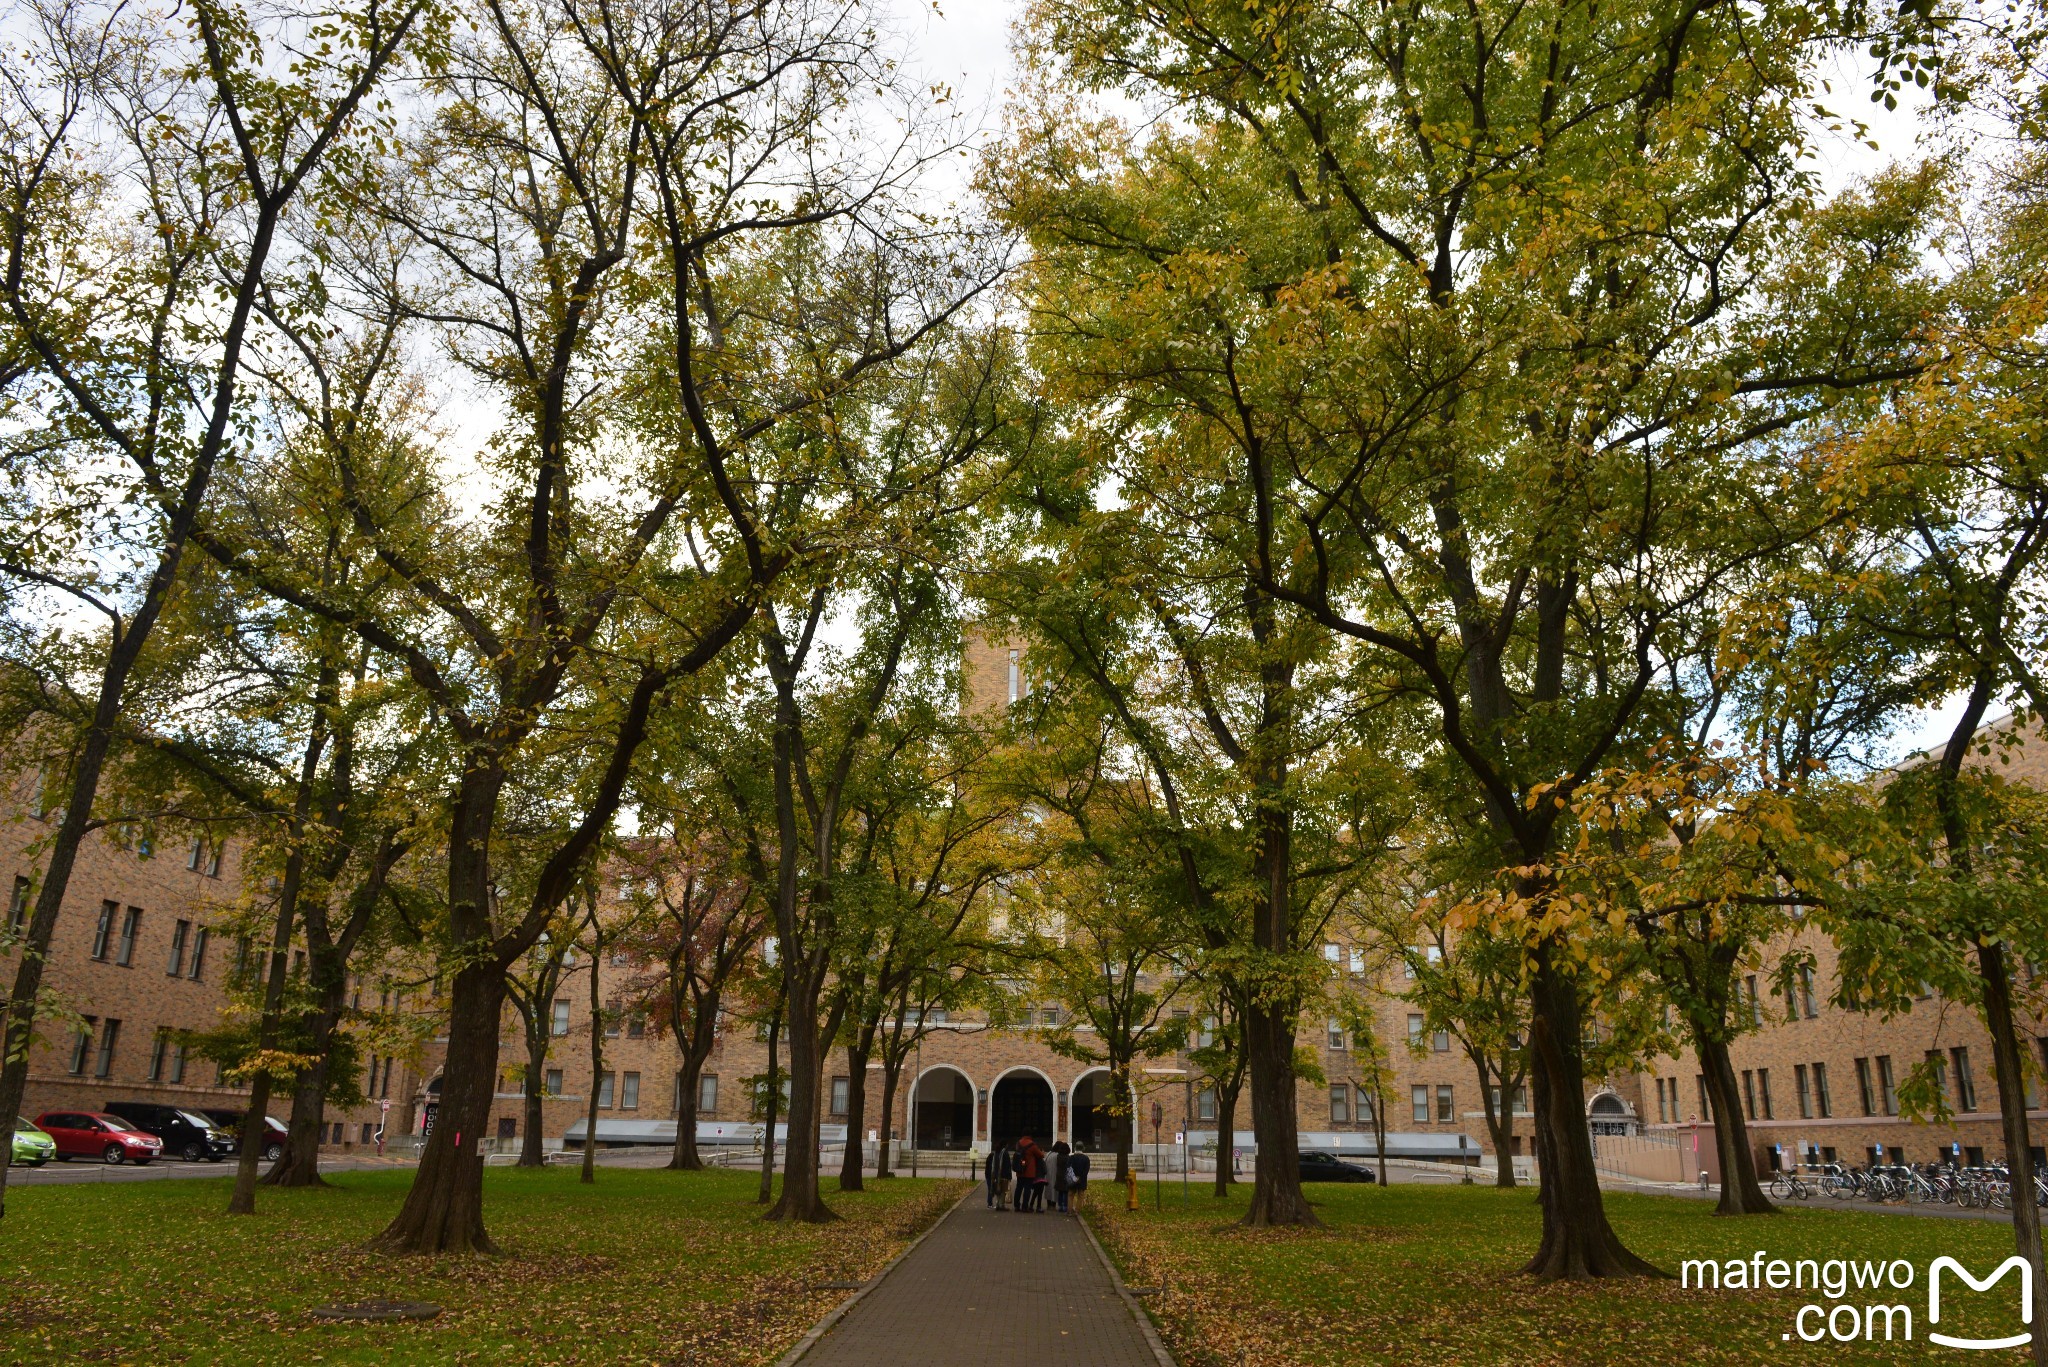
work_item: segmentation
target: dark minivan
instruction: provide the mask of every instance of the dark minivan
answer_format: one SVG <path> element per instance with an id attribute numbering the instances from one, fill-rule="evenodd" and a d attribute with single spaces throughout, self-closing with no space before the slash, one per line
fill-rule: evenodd
<path id="1" fill-rule="evenodd" d="M 220 1161 L 236 1152 L 236 1143 L 231 1135 L 216 1126 L 208 1117 L 197 1112 L 159 1103 L 122 1101 L 107 1104 L 104 1110 L 163 1140 L 163 1154 L 193 1161 Z"/>

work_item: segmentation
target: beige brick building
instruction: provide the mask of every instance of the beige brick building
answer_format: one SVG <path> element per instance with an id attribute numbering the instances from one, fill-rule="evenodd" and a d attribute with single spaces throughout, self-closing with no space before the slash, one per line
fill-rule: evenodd
<path id="1" fill-rule="evenodd" d="M 148 1101 L 199 1109 L 241 1109 L 247 1105 L 247 1088 L 226 1082 L 216 1064 L 190 1055 L 172 1032 L 214 1030 L 222 1020 L 230 977 L 246 964 L 249 946 L 226 925 L 240 892 L 242 841 L 181 842 L 177 849 L 154 848 L 145 840 L 123 841 L 105 829 L 90 833 L 81 846 L 46 967 L 23 1110 L 30 1118 L 52 1109 L 100 1109 L 112 1101 Z M 24 931 L 45 862 L 42 846 L 54 831 L 54 816 L 36 813 L 36 784 L 18 775 L 0 801 L 0 876 L 9 883 L 8 927 Z M 394 1097 L 389 1135 L 401 1134 L 412 1113 L 404 1100 L 419 1086 L 418 1068 L 379 1058 L 369 1087 Z M 384 1112 L 375 1103 L 328 1114 L 327 1147 L 353 1149 L 372 1143 Z M 11 986 L 19 951 L 0 945 L 0 987 Z M 286 1118 L 289 1094 L 272 1101 L 271 1114 Z M 352 988 L 359 1003 L 369 983 Z"/>

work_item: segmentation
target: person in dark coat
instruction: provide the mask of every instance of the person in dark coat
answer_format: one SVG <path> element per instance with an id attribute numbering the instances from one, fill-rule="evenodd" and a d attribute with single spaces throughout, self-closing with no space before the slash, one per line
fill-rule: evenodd
<path id="1" fill-rule="evenodd" d="M 1068 1179 L 1068 1202 L 1063 1202 L 1062 1209 L 1069 1209 L 1069 1202 L 1077 1202 L 1086 1189 L 1087 1179 L 1090 1167 L 1090 1160 L 1087 1152 L 1076 1150 L 1069 1154 L 1067 1159 Z"/>
<path id="2" fill-rule="evenodd" d="M 1053 1147 L 1050 1160 L 1050 1176 L 1054 1207 L 1058 1213 L 1067 1213 L 1069 1209 L 1068 1198 L 1070 1179 L 1069 1161 L 1072 1147 L 1065 1141 L 1057 1141 Z"/>
<path id="3" fill-rule="evenodd" d="M 1003 1150 L 992 1145 L 991 1151 L 984 1161 L 984 1176 L 986 1187 L 985 1208 L 997 1209 L 1003 1159 Z"/>

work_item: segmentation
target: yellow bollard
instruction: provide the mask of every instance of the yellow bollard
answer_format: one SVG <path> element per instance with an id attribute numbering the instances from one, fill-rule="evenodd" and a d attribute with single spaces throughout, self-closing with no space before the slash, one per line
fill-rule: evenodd
<path id="1" fill-rule="evenodd" d="M 1127 1210 L 1135 1211 L 1139 1208 L 1138 1187 L 1138 1181 L 1134 1170 L 1126 1173 L 1127 1190 Z"/>

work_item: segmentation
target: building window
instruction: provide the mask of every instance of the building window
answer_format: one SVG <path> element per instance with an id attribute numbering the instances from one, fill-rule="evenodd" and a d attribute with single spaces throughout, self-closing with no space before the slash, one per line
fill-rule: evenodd
<path id="1" fill-rule="evenodd" d="M 598 1107 L 602 1109 L 613 1107 L 615 1076 L 613 1072 L 606 1071 L 600 1074 L 598 1082 Z"/>
<path id="2" fill-rule="evenodd" d="M 1794 1069 L 1798 1111 L 1800 1118 L 1812 1118 L 1811 1097 L 1808 1068 L 1805 1064 L 1795 1064 Z"/>
<path id="3" fill-rule="evenodd" d="M 1344 1050 L 1346 1046 L 1345 1032 L 1342 1023 L 1334 1018 L 1330 1018 L 1327 1024 L 1327 1033 L 1328 1047 L 1332 1050 Z"/>
<path id="4" fill-rule="evenodd" d="M 1197 1116 L 1199 1120 L 1213 1122 L 1217 1117 L 1217 1095 L 1214 1087 L 1204 1087 L 1199 1091 L 1197 1101 Z"/>
<path id="5" fill-rule="evenodd" d="M 614 1039 L 619 1036 L 621 1028 L 620 1022 L 616 1014 L 612 1014 L 606 1021 L 603 1031 L 604 1037 L 608 1039 Z"/>
<path id="6" fill-rule="evenodd" d="M 1832 1105 L 1826 1063 L 1816 1062 L 1811 1065 L 1817 1114 L 1819 1118 L 1830 1118 L 1832 1114 Z"/>
<path id="7" fill-rule="evenodd" d="M 1946 1099 L 1948 1093 L 1947 1060 L 1940 1049 L 1930 1049 L 1925 1051 L 1924 1058 L 1930 1074 L 1933 1087 L 1937 1094 Z"/>
<path id="8" fill-rule="evenodd" d="M 1411 1046 L 1419 1047 L 1423 1039 L 1424 1033 L 1424 1017 L 1420 1014 L 1410 1013 L 1407 1018 L 1409 1039 Z"/>
<path id="9" fill-rule="evenodd" d="M 558 1000 L 553 1005 L 552 1034 L 557 1037 L 567 1036 L 570 1028 L 570 1004 L 566 1001 Z"/>
<path id="10" fill-rule="evenodd" d="M 715 1115 L 718 1108 L 718 1075 L 706 1073 L 700 1075 L 698 1086 L 698 1111 L 700 1115 Z"/>
<path id="11" fill-rule="evenodd" d="M 181 919 L 175 922 L 167 968 L 167 975 L 175 978 L 182 976 L 185 968 L 185 957 L 191 926 L 189 921 Z"/>
<path id="12" fill-rule="evenodd" d="M 1450 1049 L 1450 1036 L 1448 1031 L 1441 1029 L 1433 1032 L 1431 1039 L 1432 1051 L 1440 1053 L 1447 1053 Z"/>
<path id="13" fill-rule="evenodd" d="M 1049 1006 L 1041 1009 L 1039 1014 L 1041 1025 L 1049 1028 L 1058 1026 L 1060 1022 L 1060 1012 L 1056 1006 Z"/>
<path id="14" fill-rule="evenodd" d="M 1363 977 L 1365 970 L 1365 955 L 1362 949 L 1354 947 L 1348 950 L 1348 970 L 1352 977 Z"/>
<path id="15" fill-rule="evenodd" d="M 1763 1120 L 1774 1119 L 1773 1099 L 1771 1092 L 1770 1073 L 1768 1069 L 1757 1069 L 1757 1085 Z"/>
<path id="16" fill-rule="evenodd" d="M 1752 1024 L 1758 1026 L 1763 1025 L 1763 1016 L 1759 992 L 1757 976 L 1753 974 L 1746 977 L 1745 985 Z"/>
<path id="17" fill-rule="evenodd" d="M 847 1076 L 834 1076 L 830 1081 L 830 1106 L 829 1113 L 834 1116 L 847 1116 L 850 1103 L 850 1082 Z"/>
<path id="18" fill-rule="evenodd" d="M 1862 1113 L 1866 1116 L 1878 1115 L 1872 1084 L 1870 1065 L 1867 1057 L 1858 1057 L 1854 1061 Z"/>
<path id="19" fill-rule="evenodd" d="M 1703 1074 L 1696 1074 L 1696 1082 L 1700 1116 L 1703 1123 L 1714 1124 L 1714 1116 L 1709 1093 L 1706 1087 Z"/>
<path id="20" fill-rule="evenodd" d="M 1413 1123 L 1426 1124 L 1430 1122 L 1430 1111 L 1429 1088 L 1424 1085 L 1413 1085 L 1411 1091 Z"/>
<path id="21" fill-rule="evenodd" d="M 1007 667 L 1007 679 L 1008 701 L 1013 704 L 1019 701 L 1023 695 L 1022 690 L 1022 678 L 1020 653 L 1017 649 L 1008 650 Z"/>
<path id="22" fill-rule="evenodd" d="M 1347 1124 L 1351 1122 L 1350 1087 L 1348 1083 L 1333 1085 L 1330 1089 L 1330 1119 L 1333 1124 Z"/>
<path id="23" fill-rule="evenodd" d="M 141 909 L 129 906 L 123 921 L 115 963 L 120 966 L 132 966 L 134 953 L 139 935 L 139 925 L 143 914 Z"/>
<path id="24" fill-rule="evenodd" d="M 15 876 L 9 907 L 8 929 L 17 936 L 25 933 L 29 917 L 30 907 L 31 880 L 24 876 Z"/>
<path id="25" fill-rule="evenodd" d="M 1452 1085 L 1439 1085 L 1436 1089 L 1436 1109 L 1438 1122 L 1449 1123 L 1454 1120 L 1454 1091 Z"/>
<path id="26" fill-rule="evenodd" d="M 1875 1060 L 1883 1115 L 1896 1115 L 1896 1095 L 1892 1061 L 1891 1057 L 1887 1055 L 1876 1056 Z"/>
<path id="27" fill-rule="evenodd" d="M 105 1021 L 100 1034 L 99 1046 L 94 1072 L 96 1078 L 104 1079 L 110 1077 L 121 1023 L 118 1019 L 110 1018 Z"/>
<path id="28" fill-rule="evenodd" d="M 160 1082 L 163 1078 L 168 1050 L 169 1039 L 168 1030 L 161 1027 L 154 1034 L 147 1074 L 147 1079 L 152 1082 Z"/>
<path id="29" fill-rule="evenodd" d="M 91 1016 L 82 1017 L 82 1023 L 74 1038 L 74 1045 L 68 1071 L 74 1075 L 84 1075 L 90 1054 L 96 1018 Z"/>
<path id="30" fill-rule="evenodd" d="M 635 1014 L 628 1017 L 626 1033 L 628 1038 L 637 1039 L 644 1038 L 646 1031 L 646 1019 L 643 1015 Z"/>
<path id="31" fill-rule="evenodd" d="M 210 932 L 204 927 L 198 927 L 194 935 L 188 973 L 188 980 L 196 982 L 201 981 Z"/>
<path id="32" fill-rule="evenodd" d="M 119 913 L 119 904 L 113 901 L 103 901 L 95 929 L 91 952 L 92 959 L 103 961 L 107 959 L 111 947 L 114 923 Z"/>
<path id="33" fill-rule="evenodd" d="M 1949 1052 L 1954 1068 L 1957 1109 L 1963 1112 L 1975 1112 L 1978 1106 L 1967 1047 L 1955 1047 Z"/>
<path id="34" fill-rule="evenodd" d="M 1754 1084 L 1754 1076 L 1751 1070 L 1743 1070 L 1741 1074 L 1745 1109 L 1748 1119 L 1753 1121 L 1758 1118 L 1758 1114 Z"/>
<path id="35" fill-rule="evenodd" d="M 182 1042 L 172 1042 L 168 1081 L 174 1084 L 182 1084 L 185 1079 L 187 1056 L 186 1045 Z"/>
<path id="36" fill-rule="evenodd" d="M 361 1142 L 365 1144 L 374 1143 L 378 1126 L 373 1122 L 362 1122 L 361 1127 Z M 516 1120 L 508 1118 L 501 1122 L 501 1137 L 513 1137 L 516 1133 Z M 508 1125 L 512 1128 L 512 1134 L 506 1134 L 505 1130 Z"/>
<path id="37" fill-rule="evenodd" d="M 196 871 L 200 870 L 203 862 L 205 851 L 205 845 L 203 840 L 195 839 L 192 844 L 188 855 L 187 868 Z"/>
<path id="38" fill-rule="evenodd" d="M 1809 965 L 1800 967 L 1798 974 L 1801 1006 L 1804 1017 L 1810 1019 L 1817 1018 L 1817 1008 L 1814 990 L 1814 975 L 1812 967 Z"/>
<path id="39" fill-rule="evenodd" d="M 1326 961 L 1335 964 L 1340 963 L 1342 959 L 1342 947 L 1334 942 L 1326 942 L 1323 946 L 1323 956 Z"/>
<path id="40" fill-rule="evenodd" d="M 638 1109 L 641 1074 L 636 1071 L 627 1071 L 622 1074 L 620 1086 L 620 1108 L 628 1110 Z"/>
<path id="41" fill-rule="evenodd" d="M 564 1083 L 564 1074 L 562 1069 L 550 1069 L 545 1071 L 544 1082 L 544 1094 L 549 1097 L 558 1098 L 563 1095 Z"/>
<path id="42" fill-rule="evenodd" d="M 1356 1117 L 1362 1123 L 1376 1123 L 1375 1107 L 1372 1095 L 1363 1085 L 1356 1087 Z"/>

